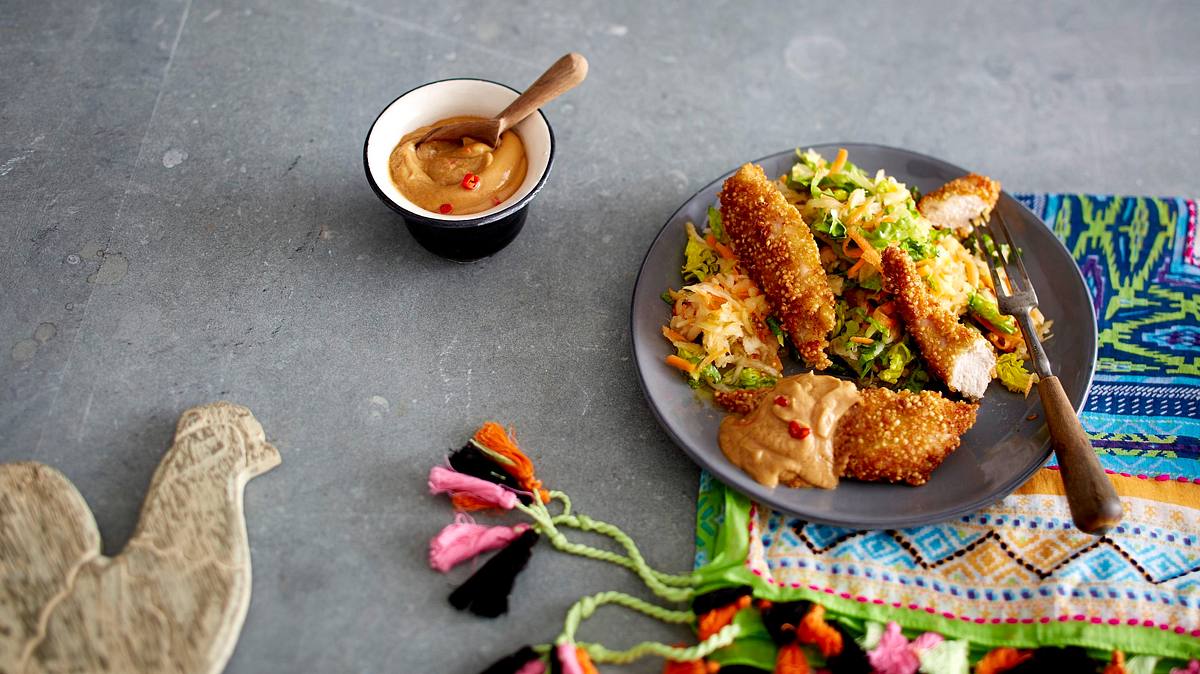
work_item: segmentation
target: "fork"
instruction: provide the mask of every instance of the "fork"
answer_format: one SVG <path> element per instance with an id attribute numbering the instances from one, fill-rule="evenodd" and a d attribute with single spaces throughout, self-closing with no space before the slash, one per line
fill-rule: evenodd
<path id="1" fill-rule="evenodd" d="M 1053 374 L 1049 361 L 1034 326 L 1031 311 L 1039 306 L 1036 293 L 1002 213 L 996 207 L 991 218 L 976 225 L 975 245 L 987 262 L 996 293 L 1000 312 L 1013 316 L 1020 328 L 1039 379 L 1037 386 L 1044 410 L 1052 444 L 1059 467 L 1072 517 L 1076 527 L 1089 534 L 1101 535 L 1121 521 L 1123 508 L 1112 484 L 1105 474 L 1058 377 Z M 1007 255 L 1003 253 L 993 230 L 999 230 L 1008 246 Z M 989 248 L 980 237 L 981 232 L 989 237 L 993 245 Z M 1013 259 L 1018 273 L 1016 279 L 1011 272 Z M 1004 278 L 1000 276 L 998 266 L 1004 270 Z"/>

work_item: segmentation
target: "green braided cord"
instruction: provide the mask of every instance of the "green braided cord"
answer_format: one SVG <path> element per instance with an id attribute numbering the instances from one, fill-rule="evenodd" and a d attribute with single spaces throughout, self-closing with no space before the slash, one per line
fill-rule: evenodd
<path id="1" fill-rule="evenodd" d="M 640 573 L 642 568 L 663 584 L 676 587 L 692 587 L 695 582 L 694 574 L 669 574 L 655 570 L 649 566 L 631 538 L 615 525 L 593 519 L 584 515 L 560 515 L 551 520 L 556 524 L 561 524 L 587 532 L 593 532 L 608 536 L 625 548 L 629 554 L 628 558 L 620 557 L 611 561 Z"/>
<path id="2" fill-rule="evenodd" d="M 740 633 L 740 626 L 731 623 L 698 645 L 685 648 L 669 646 L 654 642 L 643 642 L 623 651 L 613 651 L 599 644 L 587 643 L 579 643 L 588 653 L 595 663 L 627 664 L 643 657 L 655 655 L 671 661 L 686 662 L 706 657 L 717 650 L 731 645 Z"/>
<path id="3" fill-rule="evenodd" d="M 562 492 L 553 490 L 549 492 L 551 500 L 557 499 L 562 502 L 563 506 L 562 516 L 568 516 L 571 514 L 572 504 L 568 495 Z"/>
<path id="4" fill-rule="evenodd" d="M 548 538 L 555 547 L 561 551 L 593 559 L 617 564 L 630 569 L 638 575 L 652 592 L 665 600 L 679 602 L 686 601 L 693 596 L 694 590 L 689 587 L 674 587 L 661 581 L 640 555 L 636 553 L 636 546 L 631 552 L 637 555 L 631 559 L 612 552 L 569 541 L 555 526 L 555 520 L 541 503 L 539 498 L 535 496 L 535 504 L 528 506 L 519 503 L 515 506 L 534 520 L 539 531 Z"/>
<path id="5" fill-rule="evenodd" d="M 617 591 L 608 591 L 581 598 L 569 609 L 564 624 L 564 629 L 557 642 L 560 643 L 565 640 L 573 640 L 574 635 L 582 621 L 590 618 L 600 606 L 608 604 L 620 605 L 647 615 L 663 622 L 678 624 L 689 623 L 696 619 L 694 612 L 671 609 L 653 604 L 639 598 Z"/>

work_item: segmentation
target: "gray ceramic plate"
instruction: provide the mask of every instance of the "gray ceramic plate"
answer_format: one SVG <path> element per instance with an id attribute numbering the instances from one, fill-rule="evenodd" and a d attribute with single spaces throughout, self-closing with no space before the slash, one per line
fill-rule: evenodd
<path id="1" fill-rule="evenodd" d="M 934 473 L 930 481 L 922 487 L 845 481 L 835 490 L 764 488 L 726 460 L 717 443 L 717 429 L 723 414 L 710 400 L 699 397 L 663 359 L 672 350 L 659 331 L 669 316 L 669 308 L 659 297 L 667 287 L 680 288 L 686 222 L 704 223 L 707 207 L 716 204 L 718 191 L 730 171 L 698 192 L 672 215 L 650 246 L 636 282 L 631 306 L 632 347 L 643 390 L 662 427 L 695 461 L 730 486 L 771 507 L 813 521 L 854 528 L 895 528 L 935 523 L 968 513 L 999 500 L 1027 480 L 1049 458 L 1050 450 L 1040 402 L 1035 392 L 1027 399 L 993 383 L 981 405 L 976 425 L 964 436 L 962 444 Z M 1088 291 L 1069 252 L 1037 217 L 1006 193 L 998 201 L 1038 293 L 1043 313 L 1054 322 L 1054 336 L 1045 347 L 1071 402 L 1080 410 L 1090 385 L 1096 361 L 1096 323 Z M 860 144 L 833 144 L 812 146 L 828 158 L 840 147 L 847 148 L 851 160 L 870 174 L 881 168 L 902 182 L 928 192 L 968 171 L 943 161 L 897 148 Z M 757 160 L 770 177 L 789 171 L 795 155 L 789 150 Z M 792 362 L 788 374 L 802 370 Z"/>

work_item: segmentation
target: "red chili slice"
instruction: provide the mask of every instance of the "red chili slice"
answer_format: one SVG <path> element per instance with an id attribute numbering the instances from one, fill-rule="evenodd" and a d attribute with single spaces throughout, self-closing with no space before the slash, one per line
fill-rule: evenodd
<path id="1" fill-rule="evenodd" d="M 792 420 L 789 424 L 788 430 L 790 435 L 794 438 L 802 440 L 811 434 L 811 428 L 801 425 L 797 420 Z"/>
<path id="2" fill-rule="evenodd" d="M 439 212 L 442 214 L 450 214 L 453 210 L 453 206 L 449 203 L 444 203 L 439 206 Z"/>
<path id="3" fill-rule="evenodd" d="M 783 395 L 779 395 L 774 399 L 774 403 L 778 406 L 785 407 L 789 405 L 789 401 L 787 397 Z"/>
<path id="4" fill-rule="evenodd" d="M 480 176 L 476 175 L 468 171 L 464 176 L 461 182 L 462 189 L 473 190 L 479 187 L 480 181 Z"/>

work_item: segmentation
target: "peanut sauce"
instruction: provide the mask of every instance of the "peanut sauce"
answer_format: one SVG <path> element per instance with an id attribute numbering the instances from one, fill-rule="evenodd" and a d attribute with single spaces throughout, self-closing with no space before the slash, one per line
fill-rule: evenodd
<path id="1" fill-rule="evenodd" d="M 746 415 L 730 414 L 722 421 L 719 432 L 719 443 L 723 453 L 734 464 L 764 486 L 775 488 L 780 482 L 793 487 L 835 488 L 838 483 L 838 471 L 835 466 L 833 438 L 839 419 L 859 401 L 859 391 L 853 383 L 828 376 L 807 373 L 781 379 L 752 412 Z"/>
<path id="2" fill-rule="evenodd" d="M 477 121 L 482 118 L 461 116 L 444 119 L 406 134 L 395 148 L 388 161 L 392 180 L 403 195 L 422 209 L 442 214 L 469 214 L 483 211 L 498 205 L 513 195 L 525 179 L 527 163 L 523 142 L 513 130 L 505 131 L 495 148 L 469 138 L 452 141 L 431 140 L 417 145 L 416 141 L 435 127 L 463 121 Z"/>

